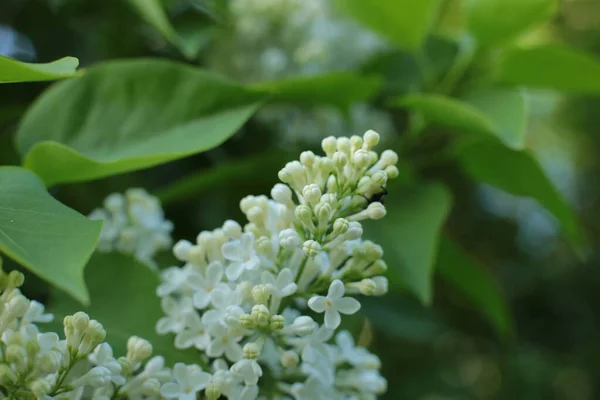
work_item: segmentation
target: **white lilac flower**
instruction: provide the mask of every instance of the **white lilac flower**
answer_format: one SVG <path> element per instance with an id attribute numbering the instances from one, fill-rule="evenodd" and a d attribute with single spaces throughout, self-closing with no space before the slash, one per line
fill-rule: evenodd
<path id="1" fill-rule="evenodd" d="M 349 297 L 343 297 L 345 291 L 344 284 L 339 280 L 334 280 L 331 284 L 326 297 L 324 296 L 315 296 L 311 297 L 308 303 L 309 307 L 314 311 L 320 313 L 325 313 L 325 326 L 331 329 L 335 329 L 340 325 L 341 319 L 340 313 L 350 315 L 356 313 L 360 308 L 360 304 L 356 299 Z"/>
<path id="2" fill-rule="evenodd" d="M 121 374 L 121 366 L 113 356 L 113 351 L 111 347 L 108 343 L 102 343 L 97 346 L 93 353 L 89 355 L 89 359 L 93 364 L 97 366 L 101 366 L 107 369 L 110 373 L 110 381 L 117 385 L 123 385 L 125 382 L 125 378 Z"/>
<path id="3" fill-rule="evenodd" d="M 187 365 L 180 363 L 176 363 L 173 369 L 173 376 L 176 382 L 172 382 L 164 384 L 160 390 L 161 395 L 169 399 L 188 400 L 195 400 L 197 397 L 197 393 L 204 388 L 209 381 L 211 376 L 207 373 L 202 371 L 200 367 L 196 365 Z"/>
<path id="4" fill-rule="evenodd" d="M 34 300 L 29 302 L 29 307 L 22 320 L 22 324 L 35 323 L 45 323 L 52 322 L 54 318 L 54 315 L 49 313 L 44 313 L 45 309 L 44 305 Z"/>
<path id="5" fill-rule="evenodd" d="M 328 137 L 322 141 L 324 157 L 309 151 L 303 152 L 298 160 L 287 163 L 278 173 L 281 182 L 271 190 L 272 199 L 263 195 L 243 197 L 239 206 L 249 222 L 243 226 L 228 220 L 216 230 L 200 232 L 195 241 L 179 241 L 172 251 L 184 265 L 167 269 L 161 276 L 163 282 L 157 291 L 166 314 L 156 326 L 160 334 L 174 333 L 176 348 L 195 347 L 203 352 L 214 373 L 207 382 L 203 396 L 210 400 L 221 398 L 251 400 L 257 398 L 262 379 L 282 380 L 280 390 L 295 398 L 323 398 L 324 393 L 330 399 L 372 398 L 385 386 L 378 372 L 380 360 L 365 349 L 356 346 L 348 333 L 339 333 L 333 345 L 331 340 L 344 315 L 358 312 L 360 304 L 352 295 L 381 295 L 387 290 L 387 281 L 382 275 L 388 269 L 382 260 L 383 250 L 373 242 L 362 240 L 362 219 L 380 219 L 386 213 L 383 204 L 366 200 L 382 192 L 390 179 L 398 177 L 397 155 L 389 150 L 379 155 L 372 149 L 379 142 L 379 134 L 368 130 L 363 137 Z M 306 312 L 307 308 L 324 314 L 324 322 L 320 327 Z M 283 381 L 286 371 L 298 375 L 299 381 L 291 385 Z M 175 397 L 182 396 L 179 386 L 170 385 L 166 391 Z M 133 382 L 142 382 L 143 371 L 123 387 L 133 387 Z M 352 377 L 365 383 L 365 388 L 357 388 Z M 158 384 L 148 378 L 150 390 Z M 142 393 L 138 383 L 134 392 Z M 313 394 L 315 384 L 320 389 Z"/>
<path id="6" fill-rule="evenodd" d="M 161 334 L 165 334 L 170 332 L 177 333 L 181 331 L 185 326 L 185 319 L 188 314 L 194 311 L 191 298 L 176 299 L 171 297 L 163 297 L 161 303 L 162 308 L 166 315 L 167 316 L 161 318 L 157 321 L 156 328 L 157 332 Z"/>
<path id="7" fill-rule="evenodd" d="M 142 189 L 133 188 L 126 191 L 124 195 L 115 193 L 108 196 L 104 202 L 104 208 L 94 210 L 89 216 L 90 219 L 104 221 L 98 245 L 97 250 L 103 252 L 117 251 L 133 255 L 139 260 L 151 268 L 156 269 L 155 255 L 160 251 L 168 249 L 172 242 L 171 233 L 173 227 L 171 222 L 164 219 L 164 214 L 159 200 Z"/>
<path id="8" fill-rule="evenodd" d="M 222 250 L 224 257 L 230 261 L 232 261 L 227 268 L 226 273 L 229 280 L 237 280 L 246 269 L 253 270 L 258 269 L 260 262 L 254 247 L 254 235 L 251 233 L 244 233 L 240 239 L 233 240 L 223 245 Z"/>
<path id="9" fill-rule="evenodd" d="M 215 289 L 222 288 L 228 288 L 225 284 L 221 282 L 223 277 L 223 267 L 222 263 L 218 261 L 215 261 L 209 264 L 204 275 L 203 276 L 196 274 L 191 274 L 188 281 L 194 290 L 193 300 L 194 306 L 199 309 L 205 309 L 212 301 L 212 297 Z"/>
<path id="10" fill-rule="evenodd" d="M 224 355 L 229 361 L 237 361 L 242 358 L 242 348 L 238 342 L 243 338 L 238 333 L 229 329 L 222 324 L 218 323 L 211 326 L 210 333 L 212 338 L 213 338 L 206 350 L 207 355 L 211 357 L 220 357 Z"/>
<path id="11" fill-rule="evenodd" d="M 206 349 L 210 343 L 211 339 L 207 329 L 201 320 L 200 316 L 194 312 L 190 312 L 184 318 L 184 329 L 177 334 L 175 340 L 175 347 L 181 349 L 192 347 L 202 350 Z"/>

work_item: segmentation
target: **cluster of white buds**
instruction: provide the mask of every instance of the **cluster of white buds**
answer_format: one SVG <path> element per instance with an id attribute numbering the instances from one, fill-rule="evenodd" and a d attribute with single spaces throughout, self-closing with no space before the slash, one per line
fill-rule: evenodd
<path id="1" fill-rule="evenodd" d="M 209 61 L 213 68 L 243 81 L 250 82 L 270 80 L 288 76 L 323 73 L 330 71 L 350 70 L 360 66 L 369 57 L 387 46 L 377 35 L 362 28 L 352 20 L 338 15 L 330 0 L 230 0 L 229 5 L 229 18 L 233 32 L 225 32 L 215 38 L 216 42 Z"/>
<path id="2" fill-rule="evenodd" d="M 381 246 L 362 239 L 361 220 L 382 218 L 387 213 L 384 204 L 370 200 L 384 191 L 388 180 L 398 176 L 397 154 L 388 149 L 380 155 L 372 150 L 379 140 L 377 132 L 369 131 L 362 137 L 328 137 L 321 143 L 326 156 L 319 156 L 309 151 L 301 153 L 300 160 L 288 163 L 279 173 L 280 183 L 273 187 L 270 200 L 267 196 L 247 196 L 239 204 L 249 222 L 244 226 L 228 219 L 220 229 L 200 232 L 195 242 L 179 241 L 173 248 L 175 256 L 185 264 L 181 267 L 170 267 L 162 272 L 162 282 L 157 289 L 166 315 L 156 323 L 159 334 L 175 334 L 174 343 L 177 348 L 195 348 L 202 351 L 199 364 L 204 365 L 204 371 L 198 366 L 176 366 L 175 377 L 177 382 L 163 387 L 163 396 L 182 400 L 192 398 L 202 391 L 208 400 L 215 400 L 221 396 L 235 400 L 252 400 L 262 396 L 274 399 L 372 399 L 386 390 L 386 380 L 379 374 L 380 360 L 363 348 L 355 347 L 350 334 L 344 331 L 338 333 L 333 344 L 329 342 L 341 324 L 342 316 L 357 313 L 361 303 L 350 295 L 384 295 L 387 291 L 387 280 L 382 274 L 387 270 Z M 268 376 L 269 384 L 261 385 L 262 376 Z"/>
<path id="3" fill-rule="evenodd" d="M 352 71 L 358 69 L 374 56 L 387 48 L 387 44 L 375 34 L 362 28 L 352 20 L 337 13 L 332 0 L 231 0 L 229 4 L 230 14 L 227 26 L 233 30 L 214 35 L 215 42 L 208 60 L 211 69 L 240 81 L 251 83 L 277 80 L 281 78 L 323 74 L 338 71 Z M 341 135 L 345 132 L 363 132 L 368 129 L 375 129 L 385 137 L 395 131 L 388 115 L 367 104 L 355 104 L 345 113 L 334 107 L 319 106 L 304 110 L 285 105 L 263 107 L 257 114 L 257 119 L 279 133 L 281 145 L 286 147 L 301 146 L 307 143 L 316 143 L 327 134 Z"/>
<path id="4" fill-rule="evenodd" d="M 115 359 L 110 345 L 104 341 L 106 332 L 98 321 L 91 319 L 85 312 L 78 312 L 64 318 L 64 340 L 60 339 L 58 334 L 53 332 L 41 333 L 36 324 L 53 321 L 53 315 L 45 313 L 44 305 L 23 296 L 19 289 L 25 279 L 19 271 L 12 271 L 8 274 L 2 271 L 0 257 L 0 398 L 17 399 L 60 399 L 67 400 L 92 399 L 97 400 L 159 398 L 162 385 L 172 380 L 171 371 L 165 368 L 163 357 L 155 357 L 142 365 L 152 354 L 152 345 L 145 340 L 135 337 L 129 338 L 127 356 Z"/>
<path id="5" fill-rule="evenodd" d="M 173 228 L 172 223 L 164 218 L 164 214 L 159 200 L 142 189 L 134 188 L 127 190 L 124 195 L 117 193 L 111 194 L 105 199 L 103 208 L 96 209 L 89 215 L 90 219 L 103 221 L 103 225 L 97 248 L 101 252 L 118 251 L 127 254 L 132 254 L 137 259 L 153 269 L 157 269 L 154 259 L 157 252 L 168 249 L 172 245 L 171 232 Z"/>

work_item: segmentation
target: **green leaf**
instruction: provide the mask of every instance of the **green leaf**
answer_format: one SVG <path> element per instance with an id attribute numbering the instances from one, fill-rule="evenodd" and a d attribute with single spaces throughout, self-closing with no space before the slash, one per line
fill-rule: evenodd
<path id="1" fill-rule="evenodd" d="M 39 174 L 48 185 L 59 183 L 83 181 L 150 167 L 216 147 L 233 135 L 256 110 L 264 94 L 250 90 L 217 75 L 180 64 L 161 60 L 112 61 L 89 69 L 84 76 L 57 84 L 45 92 L 27 113 L 17 131 L 16 139 L 17 147 L 24 158 L 24 165 Z"/>
<path id="2" fill-rule="evenodd" d="M 466 12 L 469 29 L 482 46 L 491 46 L 503 44 L 507 42 L 536 25 L 550 19 L 558 9 L 558 0 L 466 0 Z"/>
<path id="3" fill-rule="evenodd" d="M 365 237 L 372 238 L 384 248 L 384 258 L 388 264 L 390 270 L 397 270 L 406 288 L 415 294 L 420 301 L 426 304 L 432 303 L 432 283 L 433 269 L 438 249 L 438 244 L 441 228 L 449 213 L 452 201 L 450 192 L 442 184 L 422 184 L 410 186 L 400 191 L 391 191 L 386 204 L 388 213 L 383 221 L 377 221 L 377 225 L 366 224 L 366 232 Z"/>
<path id="4" fill-rule="evenodd" d="M 32 82 L 39 81 L 47 81 L 67 78 L 77 75 L 76 69 L 79 63 L 78 59 L 73 57 L 65 57 L 49 63 L 27 63 L 19 61 L 6 57 L 0 55 L 0 83 Z"/>
<path id="5" fill-rule="evenodd" d="M 365 26 L 382 35 L 403 49 L 416 50 L 420 48 L 432 25 L 437 14 L 440 0 L 373 0 L 369 1 L 359 0 L 336 0 L 339 7 Z"/>
<path id="6" fill-rule="evenodd" d="M 561 224 L 565 235 L 581 255 L 586 251 L 587 242 L 584 231 L 576 215 L 546 175 L 533 154 L 528 151 L 517 151 L 506 148 L 496 141 L 484 140 L 461 149 L 458 155 L 458 159 L 465 170 L 476 180 L 496 187 L 509 193 L 519 196 L 530 197 L 536 200 L 558 219 Z"/>
<path id="7" fill-rule="evenodd" d="M 382 85 L 381 79 L 373 76 L 361 76 L 350 73 L 332 73 L 323 75 L 294 77 L 272 82 L 263 82 L 254 86 L 255 89 L 272 93 L 270 101 L 275 103 L 291 103 L 311 106 L 320 104 L 335 105 L 342 107 L 347 107 L 356 102 L 368 100 L 376 95 Z"/>
<path id="8" fill-rule="evenodd" d="M 523 149 L 525 145 L 525 132 L 527 120 L 528 105 L 524 91 L 517 89 L 487 89 L 469 93 L 463 97 L 463 100 L 481 112 L 487 119 L 493 128 L 494 134 L 508 146 L 514 149 Z"/>
<path id="9" fill-rule="evenodd" d="M 0 171 L 0 253 L 4 253 L 37 275 L 84 303 L 88 302 L 89 298 L 83 278 L 83 269 L 94 249 L 99 235 L 102 223 L 98 221 L 91 221 L 57 201 L 47 192 L 42 181 L 34 174 L 22 168 L 3 166 Z"/>
<path id="10" fill-rule="evenodd" d="M 131 336 L 139 336 L 151 342 L 154 355 L 162 355 L 170 365 L 176 362 L 197 363 L 199 355 L 193 351 L 182 351 L 175 349 L 172 335 L 158 335 L 155 331 L 156 322 L 164 315 L 160 305 L 160 298 L 154 293 L 160 281 L 156 274 L 129 256 L 116 253 L 104 254 L 95 252 L 85 271 L 85 278 L 90 290 L 91 305 L 84 308 L 61 293 L 53 292 L 49 304 L 48 311 L 55 314 L 55 320 L 51 326 L 53 330 L 61 332 L 63 318 L 78 311 L 84 311 L 102 324 L 107 333 L 107 342 L 113 347 L 116 357 L 126 355 L 126 340 Z"/>
<path id="11" fill-rule="evenodd" d="M 550 89 L 577 94 L 600 94 L 600 59 L 588 54 L 569 47 L 556 45 L 547 45 L 533 48 L 507 50 L 500 60 L 496 78 L 498 82 L 506 84 L 527 86 L 535 88 Z"/>
<path id="12" fill-rule="evenodd" d="M 471 93 L 464 101 L 437 94 L 412 94 L 403 97 L 393 103 L 401 107 L 407 108 L 421 113 L 426 121 L 460 132 L 473 135 L 495 136 L 499 138 L 508 146 L 520 149 L 523 145 L 526 116 L 525 98 L 523 94 L 517 91 L 505 90 L 488 90 Z"/>
<path id="13" fill-rule="evenodd" d="M 514 335 L 514 330 L 512 318 L 505 296 L 491 274 L 484 267 L 480 262 L 468 254 L 449 238 L 442 238 L 436 268 L 439 274 L 455 287 L 483 313 L 501 337 Z"/>

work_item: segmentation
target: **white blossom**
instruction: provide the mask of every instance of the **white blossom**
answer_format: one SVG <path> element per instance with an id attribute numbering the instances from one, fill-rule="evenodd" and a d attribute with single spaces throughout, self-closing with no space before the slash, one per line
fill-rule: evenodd
<path id="1" fill-rule="evenodd" d="M 326 297 L 324 296 L 315 296 L 311 297 L 308 303 L 309 307 L 316 312 L 321 313 L 325 312 L 325 326 L 331 329 L 335 329 L 340 325 L 341 321 L 340 313 L 350 315 L 356 313 L 360 308 L 360 304 L 356 299 L 349 297 L 343 297 L 345 291 L 343 283 L 339 280 L 334 280 L 331 284 Z"/>

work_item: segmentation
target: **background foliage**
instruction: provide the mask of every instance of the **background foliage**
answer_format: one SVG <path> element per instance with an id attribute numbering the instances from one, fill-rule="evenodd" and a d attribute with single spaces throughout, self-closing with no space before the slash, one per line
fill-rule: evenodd
<path id="1" fill-rule="evenodd" d="M 384 246 L 391 292 L 383 299 L 365 299 L 362 315 L 349 327 L 382 358 L 391 399 L 594 399 L 600 395 L 598 296 L 597 245 L 600 226 L 597 214 L 600 143 L 597 134 L 600 87 L 600 5 L 594 0 L 411 0 L 260 1 L 156 0 L 151 1 L 5 0 L 0 7 L 0 82 L 14 82 L 0 86 L 0 251 L 13 259 L 11 268 L 24 268 L 46 281 L 28 278 L 25 290 L 61 316 L 90 302 L 88 312 L 103 322 L 116 344 L 131 333 L 150 338 L 168 359 L 189 361 L 191 355 L 170 350 L 151 330 L 160 312 L 153 273 L 121 255 L 91 256 L 99 225 L 83 218 L 110 193 L 132 186 L 144 187 L 160 197 L 176 227 L 175 238 L 193 238 L 201 229 L 212 229 L 227 218 L 239 218 L 238 201 L 246 194 L 268 193 L 280 166 L 304 149 L 316 149 L 325 135 L 352 135 L 374 127 L 401 156 L 401 177 L 385 197 L 389 217 L 367 226 L 368 235 Z M 162 265 L 168 267 L 172 256 L 164 254 Z"/>

